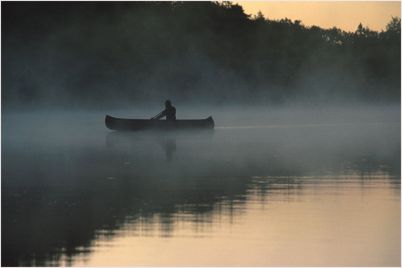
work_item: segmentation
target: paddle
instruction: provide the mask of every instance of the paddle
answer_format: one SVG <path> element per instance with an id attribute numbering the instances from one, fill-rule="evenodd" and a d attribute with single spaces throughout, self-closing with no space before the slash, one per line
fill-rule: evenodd
<path id="1" fill-rule="evenodd" d="M 163 111 L 159 113 L 158 114 L 151 118 L 151 120 L 154 120 L 155 119 L 163 113 Z"/>

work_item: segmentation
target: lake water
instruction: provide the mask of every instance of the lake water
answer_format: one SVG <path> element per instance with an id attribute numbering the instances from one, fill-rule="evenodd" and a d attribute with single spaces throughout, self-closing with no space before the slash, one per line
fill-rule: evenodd
<path id="1" fill-rule="evenodd" d="M 401 266 L 400 147 L 400 107 L 390 108 L 379 107 L 374 109 L 290 111 L 285 109 L 270 112 L 256 119 L 255 113 L 246 112 L 236 116 L 231 111 L 217 111 L 214 115 L 217 127 L 212 131 L 145 132 L 123 133 L 108 131 L 103 124 L 105 112 L 55 113 L 2 113 L 2 266 L 32 265 L 119 266 L 147 265 L 160 266 L 395 266 Z M 111 115 L 133 117 L 134 112 L 116 111 Z M 196 112 L 189 117 L 199 117 Z"/>

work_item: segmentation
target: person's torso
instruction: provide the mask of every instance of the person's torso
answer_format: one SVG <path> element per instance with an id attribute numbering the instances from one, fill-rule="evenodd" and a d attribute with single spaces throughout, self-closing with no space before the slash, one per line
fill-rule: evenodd
<path id="1" fill-rule="evenodd" d="M 176 111 L 175 107 L 171 106 L 172 107 L 166 108 L 166 120 L 176 120 Z"/>

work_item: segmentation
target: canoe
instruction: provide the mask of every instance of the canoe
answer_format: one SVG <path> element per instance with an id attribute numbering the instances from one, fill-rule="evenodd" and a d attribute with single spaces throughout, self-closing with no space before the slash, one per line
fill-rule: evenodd
<path id="1" fill-rule="evenodd" d="M 108 129 L 120 131 L 131 131 L 151 129 L 162 130 L 190 129 L 214 129 L 214 122 L 211 116 L 205 119 L 189 120 L 178 120 L 172 121 L 162 120 L 140 119 L 130 119 L 118 118 L 106 115 L 105 120 L 105 124 Z"/>

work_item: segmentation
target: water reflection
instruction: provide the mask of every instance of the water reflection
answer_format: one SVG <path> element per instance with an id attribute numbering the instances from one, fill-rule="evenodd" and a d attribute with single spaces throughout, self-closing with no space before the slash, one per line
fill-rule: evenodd
<path id="1" fill-rule="evenodd" d="M 213 132 L 185 132 L 163 133 L 148 132 L 128 133 L 107 132 L 94 139 L 79 136 L 71 140 L 47 141 L 24 137 L 17 143 L 3 143 L 2 192 L 2 265 L 9 265 L 151 265 L 271 265 L 316 265 L 299 256 L 298 251 L 310 257 L 316 245 L 330 251 L 333 237 L 327 229 L 318 235 L 313 233 L 314 227 L 327 228 L 340 222 L 349 227 L 346 233 L 355 233 L 355 240 L 343 237 L 344 233 L 332 230 L 334 236 L 341 234 L 343 241 L 354 245 L 378 224 L 387 224 L 392 235 L 398 235 L 398 229 L 386 220 L 397 219 L 400 183 L 399 133 L 396 125 L 392 131 L 386 132 L 383 140 L 378 140 L 378 135 L 385 132 L 378 128 L 348 130 L 331 127 L 320 129 L 274 130 L 218 129 Z M 360 198 L 384 212 L 384 222 L 367 221 L 368 226 L 355 219 L 353 213 L 360 213 L 362 218 L 378 213 L 361 206 Z M 171 241 L 172 250 L 158 258 L 144 250 L 156 250 L 167 240 Z M 284 257 L 280 251 L 288 241 L 288 253 L 294 254 L 294 262 Z M 185 248 L 191 248 L 189 240 L 201 257 L 192 256 Z M 297 223 L 302 223 L 310 237 L 303 237 Z M 213 254 L 219 249 L 229 255 L 220 259 Z M 394 250 L 390 250 L 387 258 L 395 265 L 395 255 L 389 256 Z M 380 238 L 372 238 L 369 244 L 378 243 Z M 394 239 L 389 244 L 398 247 L 398 241 Z M 299 249 L 304 240 L 306 250 Z M 222 242 L 231 251 L 222 249 Z M 373 264 L 383 264 L 380 259 Z M 250 253 L 246 247 L 256 251 Z"/>

